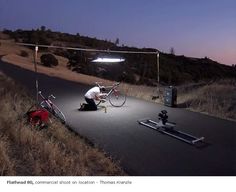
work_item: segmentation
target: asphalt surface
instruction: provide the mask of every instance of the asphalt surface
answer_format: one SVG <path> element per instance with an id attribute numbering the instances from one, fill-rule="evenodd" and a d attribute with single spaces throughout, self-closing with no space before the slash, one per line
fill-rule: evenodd
<path id="1" fill-rule="evenodd" d="M 93 112 L 82 112 L 78 111 L 80 103 L 84 102 L 83 97 L 84 93 L 90 88 L 89 86 L 41 74 L 38 77 L 40 90 L 46 95 L 53 93 L 56 97 L 55 102 L 65 114 L 69 126 L 81 135 L 86 137 L 96 145 L 101 148 L 115 159 L 119 161 L 121 165 L 128 174 L 138 176 L 213 176 L 236 175 L 236 123 L 185 110 L 186 109 L 171 108 L 138 99 L 132 97 L 128 97 L 125 106 L 118 108 L 113 107 L 106 103 L 107 107 L 107 114 L 103 109 Z M 203 145 L 196 147 L 183 142 L 138 124 L 136 120 L 149 117 L 156 121 L 158 113 L 163 109 L 167 110 L 170 121 L 177 123 L 176 129 L 198 136 L 205 136 L 205 142 Z M 0 68 L 4 73 L 26 86 L 33 95 L 35 92 L 34 85 L 35 73 L 10 64 L 0 62 Z"/>

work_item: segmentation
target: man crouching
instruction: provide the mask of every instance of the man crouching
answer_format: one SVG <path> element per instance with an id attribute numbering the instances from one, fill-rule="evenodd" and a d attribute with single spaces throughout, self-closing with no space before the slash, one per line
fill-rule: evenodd
<path id="1" fill-rule="evenodd" d="M 104 102 L 107 95 L 106 93 L 102 93 L 102 91 L 105 91 L 105 87 L 101 86 L 100 87 L 96 86 L 92 88 L 87 91 L 84 97 L 85 97 L 85 101 L 87 102 L 82 104 L 80 109 L 78 110 L 83 111 L 95 111 L 97 110 L 97 106 L 95 102 L 96 99 L 96 101 L 100 101 Z"/>

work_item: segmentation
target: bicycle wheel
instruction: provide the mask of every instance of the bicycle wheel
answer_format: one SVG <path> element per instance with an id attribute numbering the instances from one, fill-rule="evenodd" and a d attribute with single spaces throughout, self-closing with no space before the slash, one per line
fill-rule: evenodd
<path id="1" fill-rule="evenodd" d="M 116 107 L 120 107 L 124 105 L 126 101 L 126 95 L 124 94 L 118 90 L 114 90 L 109 96 L 109 101 L 112 106 Z"/>
<path id="2" fill-rule="evenodd" d="M 65 116 L 55 104 L 52 104 L 52 114 L 62 122 L 63 124 L 66 123 L 66 119 Z"/>

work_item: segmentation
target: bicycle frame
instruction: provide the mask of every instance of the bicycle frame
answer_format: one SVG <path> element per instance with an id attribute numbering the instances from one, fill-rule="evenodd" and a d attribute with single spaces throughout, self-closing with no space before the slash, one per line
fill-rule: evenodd
<path id="1" fill-rule="evenodd" d="M 114 83 L 112 86 L 108 86 L 104 87 L 106 91 L 102 91 L 105 92 L 107 93 L 105 94 L 103 99 L 104 99 L 106 102 L 108 98 L 110 103 L 110 104 L 115 107 L 119 107 L 123 106 L 126 101 L 126 96 L 124 94 L 120 94 L 120 92 L 117 88 L 119 87 L 120 83 L 121 82 L 116 82 L 118 83 Z M 97 83 L 96 81 L 96 84 L 100 89 L 104 86 L 99 85 L 98 81 Z M 97 107 L 101 102 L 103 101 L 99 101 L 97 104 Z M 114 100 L 112 96 L 112 95 L 115 96 L 116 99 Z M 116 103 L 117 101 L 120 103 Z M 115 101 L 115 104 L 114 102 Z"/>
<path id="2" fill-rule="evenodd" d="M 44 101 L 45 103 L 46 101 L 46 103 L 51 109 L 49 110 L 53 110 L 53 102 L 48 98 L 53 97 L 51 98 L 55 99 L 55 96 L 51 95 L 47 98 L 45 98 L 42 94 L 40 90 L 38 93 L 42 99 L 42 103 Z"/>
<path id="3" fill-rule="evenodd" d="M 108 86 L 104 88 L 107 89 L 109 87 L 111 87 L 106 96 L 107 99 L 112 93 L 118 91 L 116 89 L 119 85 L 121 83 L 116 83 L 111 86 Z"/>
<path id="4" fill-rule="evenodd" d="M 115 90 L 116 92 L 116 88 L 120 85 L 120 82 L 116 82 L 118 83 L 114 83 L 112 86 L 108 86 L 104 87 L 106 90 L 109 89 L 109 90 L 104 99 L 107 99 Z M 101 86 L 98 82 L 94 83 L 101 89 L 101 87 L 102 87 L 104 86 Z"/>
<path id="5" fill-rule="evenodd" d="M 42 95 L 41 91 L 38 92 L 38 93 L 42 99 L 42 100 L 38 105 L 45 109 L 49 112 L 54 116 L 57 118 L 59 118 L 62 123 L 65 123 L 66 121 L 65 115 L 61 112 L 61 111 L 50 99 L 51 96 L 54 100 L 55 98 L 55 96 L 51 94 L 51 95 L 46 98 Z"/>

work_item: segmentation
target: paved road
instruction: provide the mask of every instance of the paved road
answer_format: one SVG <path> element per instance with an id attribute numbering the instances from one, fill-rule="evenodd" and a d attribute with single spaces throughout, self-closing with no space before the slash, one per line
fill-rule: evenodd
<path id="1" fill-rule="evenodd" d="M 156 176 L 199 176 L 208 175 L 212 176 L 219 175 L 236 175 L 236 123 L 188 111 L 183 109 L 171 108 L 138 99 L 132 97 L 128 97 L 126 105 L 121 108 L 115 108 L 108 105 L 106 114 L 103 109 L 95 112 L 78 112 L 80 102 L 83 102 L 83 95 L 89 87 L 78 83 L 63 80 L 59 78 L 54 78 L 41 74 L 39 75 L 40 89 L 46 94 L 52 93 L 57 97 L 55 101 L 66 115 L 69 126 L 80 134 L 86 137 L 116 159 L 119 160 L 121 165 L 127 173 L 131 175 Z M 199 148 L 195 147 L 142 126 L 137 123 L 137 120 L 146 117 L 157 119 L 157 114 L 163 109 L 167 110 L 169 115 L 170 120 L 177 123 L 177 129 L 190 133 L 197 136 L 204 136 L 208 145 Z M 8 75 L 25 85 L 34 94 L 34 73 L 9 64 L 1 62 L 0 69 Z"/>

